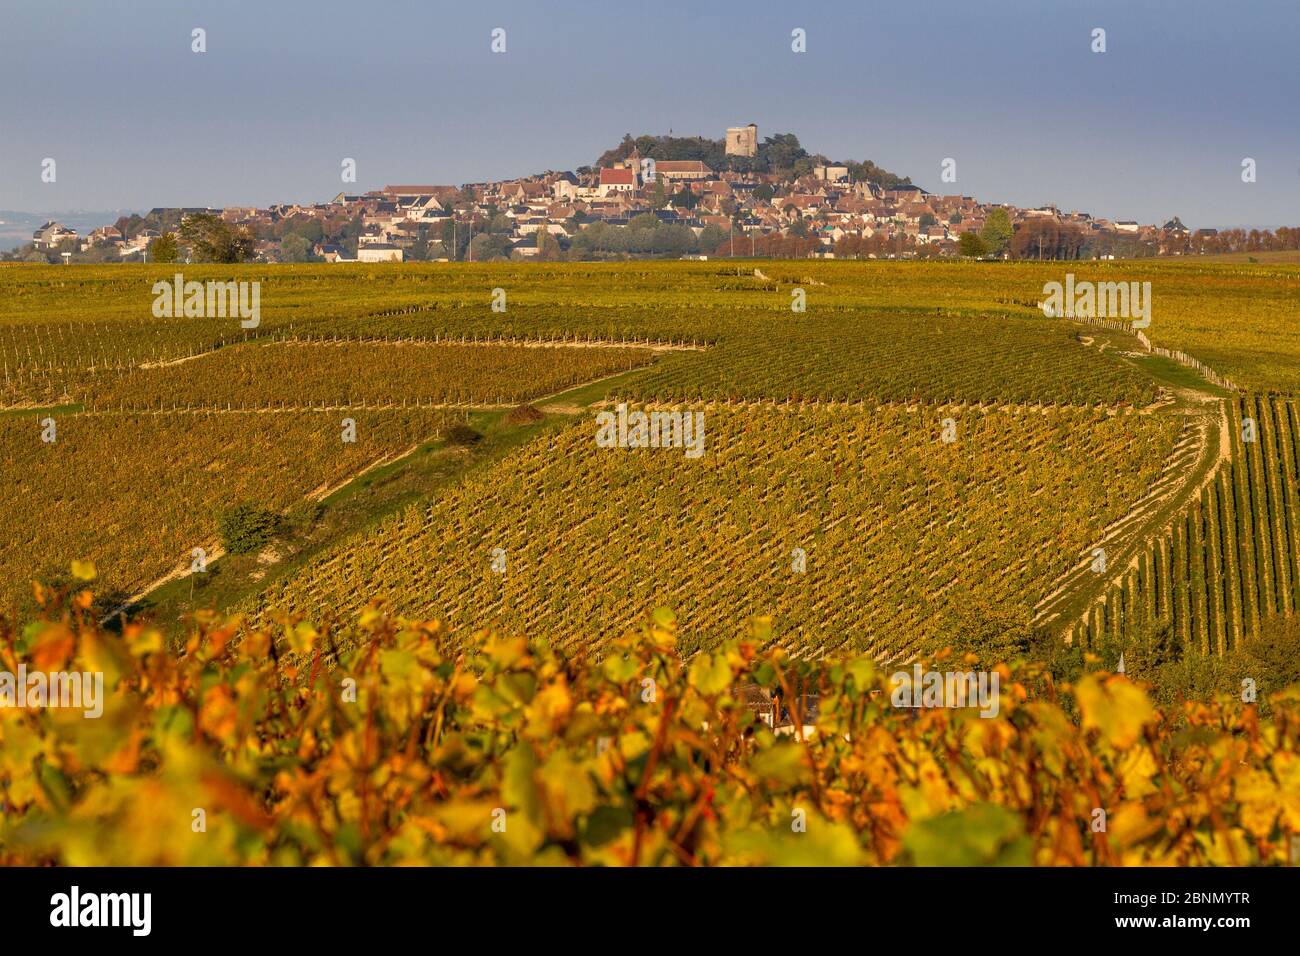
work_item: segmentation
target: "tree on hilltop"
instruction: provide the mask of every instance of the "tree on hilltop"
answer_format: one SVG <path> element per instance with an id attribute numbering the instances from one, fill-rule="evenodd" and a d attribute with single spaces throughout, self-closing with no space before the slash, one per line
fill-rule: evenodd
<path id="1" fill-rule="evenodd" d="M 179 257 L 179 247 L 175 233 L 167 232 L 149 242 L 147 249 L 147 257 L 149 262 L 156 263 L 175 263 Z"/>
<path id="2" fill-rule="evenodd" d="M 1003 255 L 1010 244 L 1013 232 L 1013 227 L 1009 213 L 1004 208 L 995 207 L 988 213 L 980 237 L 983 241 L 989 254 L 999 257 Z"/>
<path id="3" fill-rule="evenodd" d="M 617 146 L 604 152 L 596 162 L 596 167 L 608 167 L 625 160 L 635 151 L 641 156 L 663 161 L 699 160 L 715 171 L 777 173 L 795 177 L 809 174 L 817 164 L 847 165 L 854 180 L 871 182 L 886 188 L 911 184 L 910 178 L 897 176 L 869 161 L 859 162 L 852 160 L 832 164 L 824 155 L 808 153 L 794 133 L 777 133 L 763 138 L 754 157 L 727 155 L 725 139 L 643 135 L 634 137 L 628 132 Z M 580 166 L 579 173 L 589 168 Z"/>
<path id="4" fill-rule="evenodd" d="M 292 263 L 303 263 L 311 261 L 311 253 L 312 245 L 306 238 L 299 234 L 290 232 L 280 242 L 281 261 Z"/>
<path id="5" fill-rule="evenodd" d="M 912 184 L 910 177 L 901 177 L 881 168 L 871 161 L 858 162 L 850 160 L 841 164 L 848 167 L 851 178 L 856 181 L 863 181 L 872 183 L 886 189 Z"/>
<path id="6" fill-rule="evenodd" d="M 256 240 L 246 229 L 232 226 L 213 213 L 196 213 L 185 217 L 180 226 L 180 238 L 190 248 L 192 259 L 197 262 L 220 263 L 237 263 L 251 259 Z"/>

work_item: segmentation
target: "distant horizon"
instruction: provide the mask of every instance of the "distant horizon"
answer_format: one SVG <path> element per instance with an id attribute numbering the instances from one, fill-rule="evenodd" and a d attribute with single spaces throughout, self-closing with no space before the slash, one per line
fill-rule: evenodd
<path id="1" fill-rule="evenodd" d="M 61 217 L 87 219 L 100 215 L 112 215 L 114 219 L 106 219 L 103 224 L 112 224 L 119 216 L 144 215 L 152 208 L 212 208 L 243 207 L 260 205 L 246 201 L 221 204 L 200 202 L 193 203 L 176 203 L 156 202 L 148 206 L 108 209 L 79 208 L 56 210 L 34 210 L 0 209 L 0 220 L 10 213 L 27 217 L 57 219 Z M 1263 224 L 1259 223 L 1192 223 L 1183 216 L 1184 225 L 1194 231 L 1199 228 L 1206 228 L 1222 230 L 1234 229 L 1274 231 L 1279 228 L 1300 226 L 1300 209 L 1294 220 Z M 1074 211 L 1090 213 L 1097 217 L 1096 211 L 1086 209 L 1074 210 L 1061 203 L 1049 199 L 1039 203 L 1029 204 L 1011 203 L 999 200 L 991 200 L 982 196 L 974 195 L 970 197 L 984 205 L 1012 205 L 1021 208 L 1033 208 L 1052 203 L 1066 213 Z M 292 204 L 307 205 L 329 202 L 338 191 L 327 196 L 306 199 L 300 198 L 279 200 L 266 205 Z M 1160 225 L 1179 214 L 1175 213 L 1170 216 L 1148 221 L 1136 220 L 1145 224 Z M 385 185 L 392 185 L 396 183 L 383 183 L 376 186 L 356 189 L 358 193 L 362 193 L 381 190 Z M 1118 214 L 1114 216 L 1098 216 L 1112 221 L 1137 218 L 1132 216 Z M 513 179 L 520 179 L 536 174 L 528 173 L 513 177 L 505 177 L 506 181 Z M 463 187 L 464 183 L 444 183 Z M 960 193 L 954 193 L 941 193 L 941 195 L 955 195 Z M 960 195 L 972 195 L 961 191 Z M 23 241 L 31 241 L 29 236 Z M 578 168 L 574 165 L 569 171 Z M 1 233 L 4 224 L 0 224 Z M 566 170 L 553 170 L 559 172 Z"/>
<path id="2" fill-rule="evenodd" d="M 30 4 L 8 10 L 0 51 L 11 75 L 42 78 L 0 102 L 0 207 L 16 211 L 90 211 L 324 201 L 341 190 L 340 161 L 355 158 L 359 184 L 492 181 L 589 164 L 628 133 L 721 136 L 727 126 L 755 122 L 761 136 L 793 131 L 810 152 L 873 162 L 937 193 L 1026 207 L 1049 203 L 1101 217 L 1159 224 L 1177 215 L 1191 228 L 1275 228 L 1300 212 L 1300 128 L 1286 119 L 1294 113 L 1288 64 L 1300 42 L 1300 15 L 1282 0 L 1261 0 L 1228 11 L 1209 0 L 1139 4 L 1098 0 L 1084 9 L 1008 0 L 975 9 L 952 0 L 935 0 L 920 10 L 865 6 L 834 0 L 805 11 L 774 3 L 707 9 L 665 0 L 631 29 L 599 2 L 575 0 L 558 12 L 506 1 L 489 10 L 394 1 L 381 19 L 340 0 L 264 5 L 237 0 L 216 7 L 194 0 L 137 0 L 128 7 L 71 0 L 57 9 Z M 413 42 L 408 53 L 367 26 L 391 27 Z M 1248 156 L 1258 163 L 1258 181 L 1242 183 L 1239 164 Z M 58 162 L 57 181 L 41 182 L 39 166 L 46 156 Z M 955 158 L 958 182 L 940 182 L 940 164 Z M 492 53 L 490 33 L 507 30 L 507 52 Z M 791 50 L 791 30 L 806 30 L 806 53 Z M 1091 51 L 1091 32 L 1106 29 L 1106 52 Z M 206 53 L 190 49 L 194 28 L 206 30 Z"/>
<path id="3" fill-rule="evenodd" d="M 395 180 L 371 186 L 342 182 L 327 195 L 311 198 L 284 198 L 262 203 L 240 200 L 226 203 L 200 202 L 173 203 L 157 202 L 144 206 L 103 209 L 73 209 L 46 211 L 8 210 L 0 209 L 0 219 L 6 212 L 38 218 L 76 217 L 86 219 L 98 214 L 116 214 L 114 219 L 101 224 L 110 224 L 119 216 L 143 215 L 153 208 L 185 208 L 268 207 L 272 205 L 311 205 L 327 202 L 341 192 L 361 194 L 381 190 L 386 186 L 400 184 Z M 1145 224 L 1160 225 L 1181 214 L 1176 213 L 1148 220 L 1121 212 L 1110 215 L 1100 214 L 1091 209 L 1070 207 L 1054 199 L 1026 202 L 989 198 L 958 189 L 947 191 L 922 184 L 912 173 L 890 168 L 892 174 L 911 179 L 913 184 L 932 194 L 969 196 L 983 205 L 1007 205 L 1022 208 L 1036 208 L 1053 204 L 1064 212 L 1079 212 L 1114 221 L 1135 220 Z M 519 172 L 488 180 L 476 179 L 449 181 L 426 175 L 409 177 L 401 182 L 463 187 L 466 183 L 520 180 L 553 172 L 573 172 L 582 167 L 595 166 L 598 156 L 566 166 Z M 1300 225 L 1300 210 L 1294 221 L 1281 221 L 1270 224 L 1246 223 L 1200 223 L 1183 221 L 1189 229 L 1207 228 L 1214 229 L 1272 230 Z M 704 132 L 683 132 L 671 127 L 667 132 L 640 131 L 627 134 L 635 138 L 642 136 L 721 140 Z M 827 155 L 816 144 L 805 142 L 796 130 L 770 130 L 766 132 L 759 126 L 760 141 L 767 136 L 790 133 L 799 138 L 800 145 L 812 155 Z M 831 162 L 871 160 L 869 156 L 830 156 Z M 616 148 L 623 141 L 620 134 L 605 150 Z M 8 240 L 0 239 L 0 249 Z"/>
<path id="4" fill-rule="evenodd" d="M 153 208 L 220 208 L 253 206 L 264 208 L 273 205 L 290 204 L 309 205 L 327 202 L 340 192 L 363 193 L 382 190 L 385 186 L 399 184 L 396 180 L 373 185 L 342 184 L 327 195 L 311 198 L 284 198 L 265 203 L 255 203 L 247 200 L 224 203 L 204 202 L 154 202 L 146 206 L 107 208 L 73 208 L 58 210 L 0 209 L 0 220 L 8 213 L 35 218 L 56 219 L 60 217 L 87 219 L 100 215 L 111 215 L 115 217 L 100 224 L 110 224 L 120 216 L 143 215 Z M 1020 208 L 1036 208 L 1046 205 L 1055 205 L 1063 212 L 1080 212 L 1111 220 L 1135 219 L 1144 224 L 1161 225 L 1180 213 L 1148 220 L 1123 213 L 1110 215 L 1098 214 L 1095 210 L 1069 207 L 1060 201 L 1050 198 L 1031 203 L 989 198 L 958 189 L 947 191 L 926 186 L 906 171 L 890 169 L 896 175 L 912 178 L 913 184 L 933 194 L 969 196 L 984 205 L 1008 205 Z M 1268 224 L 1252 223 L 1209 223 L 1189 222 L 1183 217 L 1184 225 L 1193 230 L 1200 228 L 1218 229 L 1269 230 L 1300 225 L 1300 209 L 1295 219 Z M 581 167 L 595 165 L 594 159 L 562 167 L 553 167 L 512 174 L 489 181 L 507 181 L 541 175 L 550 172 L 572 172 Z M 481 182 L 485 180 L 439 181 L 435 176 L 415 177 L 401 181 L 420 184 L 464 186 L 466 182 Z M 674 129 L 672 133 L 643 131 L 631 135 L 715 139 L 704 133 L 683 133 Z M 800 138 L 801 145 L 811 154 L 825 154 L 822 150 Z M 832 162 L 851 159 L 861 161 L 870 157 L 832 157 Z M 778 130 L 764 134 L 760 126 L 760 137 L 778 132 L 798 134 L 798 130 Z M 0 248 L 6 240 L 0 239 Z M 619 144 L 615 142 L 608 149 Z"/>

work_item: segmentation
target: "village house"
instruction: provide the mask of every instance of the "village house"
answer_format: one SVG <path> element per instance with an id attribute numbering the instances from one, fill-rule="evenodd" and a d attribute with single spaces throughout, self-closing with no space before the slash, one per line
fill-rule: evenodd
<path id="1" fill-rule="evenodd" d="M 440 201 L 451 198 L 459 194 L 461 190 L 454 186 L 446 185 L 386 185 L 381 192 L 384 197 L 393 200 L 405 200 L 409 202 L 426 197 L 432 196 Z"/>
<path id="2" fill-rule="evenodd" d="M 817 210 L 823 206 L 825 202 L 824 197 L 813 195 L 792 195 L 781 199 L 778 204 L 780 209 L 788 214 L 790 210 L 794 211 L 792 215 L 796 217 L 811 218 L 815 215 Z"/>
<path id="3" fill-rule="evenodd" d="M 814 167 L 813 174 L 815 178 L 824 182 L 839 183 L 848 183 L 850 176 L 848 166 L 819 165 Z"/>
<path id="4" fill-rule="evenodd" d="M 598 194 L 605 198 L 618 193 L 633 193 L 637 187 L 637 176 L 633 170 L 625 168 L 601 168 L 598 189 Z"/>
<path id="5" fill-rule="evenodd" d="M 33 243 L 37 248 L 56 249 L 65 241 L 75 241 L 78 237 L 76 230 L 70 229 L 55 221 L 48 221 L 33 233 Z"/>
<path id="6" fill-rule="evenodd" d="M 573 201 L 578 197 L 580 189 L 577 179 L 570 174 L 565 174 L 553 181 L 550 188 L 552 196 L 558 201 Z"/>
<path id="7" fill-rule="evenodd" d="M 113 225 L 105 225 L 95 229 L 88 235 L 86 244 L 87 248 L 99 245 L 111 244 L 115 245 L 123 242 L 124 238 L 120 229 Z"/>
<path id="8" fill-rule="evenodd" d="M 450 217 L 450 213 L 435 196 L 429 195 L 418 198 L 403 209 L 407 219 L 413 221 L 423 223 L 436 223 L 445 221 Z"/>
<path id="9" fill-rule="evenodd" d="M 347 252 L 341 247 L 337 245 L 329 243 L 315 243 L 311 253 L 329 263 L 344 261 Z"/>
<path id="10" fill-rule="evenodd" d="M 739 168 L 716 171 L 701 159 L 646 161 L 634 145 L 623 158 L 604 167 L 582 166 L 575 171 L 547 171 L 509 180 L 451 185 L 392 185 L 362 193 L 340 192 L 327 202 L 212 209 L 153 209 L 144 218 L 160 228 L 174 228 L 177 216 L 208 211 L 257 235 L 256 255 L 269 262 L 281 257 L 281 237 L 288 232 L 304 234 L 294 223 L 315 219 L 313 256 L 330 262 L 347 261 L 345 251 L 355 241 L 360 261 L 400 261 L 427 256 L 441 244 L 449 222 L 460 228 L 460 239 L 486 231 L 510 242 L 502 249 L 514 257 L 535 257 L 539 232 L 554 237 L 561 250 L 581 230 L 598 221 L 618 228 L 648 215 L 662 225 L 701 234 L 707 225 L 735 234 L 794 236 L 812 239 L 816 255 L 882 256 L 955 255 L 957 241 L 964 232 L 981 233 L 992 204 L 981 204 L 970 196 L 933 194 L 917 185 L 854 181 L 849 164 L 815 160 L 801 176 Z M 1119 234 L 1140 242 L 1155 242 L 1159 253 L 1178 254 L 1214 236 L 1189 233 L 1175 218 L 1162 228 L 1129 221 L 1114 223 L 1075 210 L 1065 215 L 1051 204 L 1026 209 L 1003 204 L 1017 229 L 1029 222 L 1060 222 L 1105 245 Z M 129 239 L 113 226 L 102 226 L 81 241 L 78 248 L 116 247 L 123 257 L 142 255 L 156 231 L 137 228 Z M 77 237 L 76 232 L 51 220 L 33 235 L 34 247 L 49 250 Z M 757 156 L 756 126 L 729 129 L 730 156 Z"/>
<path id="11" fill-rule="evenodd" d="M 402 262 L 404 257 L 403 250 L 395 244 L 382 242 L 359 244 L 357 251 L 357 261 L 364 263 L 391 262 Z"/>
<path id="12" fill-rule="evenodd" d="M 406 218 L 406 212 L 394 202 L 388 201 L 382 201 L 375 204 L 363 214 L 363 225 L 367 227 L 375 226 L 380 227 L 390 226 Z"/>
<path id="13" fill-rule="evenodd" d="M 693 182 L 709 180 L 714 177 L 714 172 L 704 162 L 697 160 L 660 160 L 655 162 L 654 169 L 655 175 L 671 182 Z"/>
<path id="14" fill-rule="evenodd" d="M 1059 218 L 1059 212 L 1055 206 L 1048 205 L 1042 207 L 1026 209 L 1020 211 L 1022 218 L 1026 220 L 1034 219 L 1045 220 L 1049 219 L 1054 220 Z"/>

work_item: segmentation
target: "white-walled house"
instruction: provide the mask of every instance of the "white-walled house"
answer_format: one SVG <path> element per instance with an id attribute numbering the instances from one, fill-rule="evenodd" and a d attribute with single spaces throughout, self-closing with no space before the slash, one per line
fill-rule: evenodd
<path id="1" fill-rule="evenodd" d="M 403 250 L 397 246 L 390 243 L 369 243 L 357 245 L 357 262 L 401 262 L 404 258 Z"/>
<path id="2" fill-rule="evenodd" d="M 602 168 L 600 172 L 599 191 L 602 196 L 607 196 L 619 193 L 633 193 L 636 188 L 636 173 L 630 169 L 620 169 Z"/>

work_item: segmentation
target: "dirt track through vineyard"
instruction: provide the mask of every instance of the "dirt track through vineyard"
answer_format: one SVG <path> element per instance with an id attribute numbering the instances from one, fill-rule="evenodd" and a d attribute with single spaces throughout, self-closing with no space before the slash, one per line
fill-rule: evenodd
<path id="1" fill-rule="evenodd" d="M 270 340 L 275 344 L 290 346 L 340 346 L 364 344 L 387 345 L 417 348 L 421 347 L 460 346 L 511 347 L 537 349 L 559 348 L 582 349 L 636 349 L 654 352 L 675 352 L 706 351 L 710 346 L 706 344 L 663 342 L 648 339 L 640 340 L 488 338 L 463 338 L 443 337 L 414 339 L 360 338 L 287 338 Z"/>
<path id="2" fill-rule="evenodd" d="M 1230 454 L 1229 423 L 1224 399 L 1192 387 L 1163 388 L 1157 401 L 1140 409 L 1124 404 L 1102 407 L 1108 415 L 1167 415 L 1184 417 L 1183 429 L 1156 482 L 1125 514 L 1106 527 L 1101 537 L 1081 552 L 1078 562 L 1053 583 L 1048 594 L 1034 607 L 1034 623 L 1068 635 L 1125 575 L 1135 567 L 1146 544 L 1164 532 L 1214 478 Z M 944 411 L 1044 415 L 1074 407 L 1049 404 L 990 403 L 955 403 L 931 407 L 905 403 L 845 402 L 783 402 L 766 400 L 684 402 L 692 408 L 769 408 L 797 412 L 804 404 L 933 412 L 940 415 Z M 406 408 L 493 411 L 512 407 L 516 404 L 436 404 L 364 403 L 286 406 L 161 408 L 124 409 L 137 414 L 264 414 L 318 411 L 374 411 Z M 558 401 L 573 388 L 530 402 L 549 413 L 571 416 L 614 404 L 609 398 L 581 404 Z M 412 448 L 402 453 L 386 455 L 331 487 L 320 487 L 306 497 L 319 500 L 354 482 L 375 469 L 401 460 L 416 449 Z M 187 564 L 162 576 L 111 613 L 109 617 L 146 599 L 154 591 L 191 573 Z M 521 341 L 508 340 L 466 344 L 510 344 L 539 348 L 553 346 L 584 348 L 625 347 L 628 343 Z M 638 346 L 660 351 L 697 350 L 704 346 L 649 343 Z M 1096 335 L 1079 338 L 1082 345 L 1099 351 L 1115 343 Z M 1105 567 L 1100 573 L 1094 570 L 1095 549 L 1105 549 Z M 326 341 L 289 340 L 283 344 L 347 344 L 356 340 Z M 208 562 L 219 559 L 225 551 L 213 542 L 208 549 Z M 621 371 L 585 384 L 583 388 L 625 374 Z M 117 409 L 82 412 L 88 415 L 116 415 Z M 416 341 L 391 343 L 417 347 L 435 343 Z"/>
<path id="3" fill-rule="evenodd" d="M 403 451 L 382 456 L 351 475 L 332 484 L 322 484 L 305 496 L 305 500 L 319 502 L 379 468 L 407 457 L 418 449 L 419 445 L 413 445 Z M 152 581 L 144 588 L 113 609 L 100 621 L 105 624 L 115 616 L 139 603 L 155 591 L 174 581 L 188 577 L 194 572 L 192 564 L 183 564 Z M 215 539 L 196 546 L 205 551 L 205 567 L 226 555 L 226 549 Z"/>
<path id="4" fill-rule="evenodd" d="M 433 410 L 499 410 L 516 407 L 519 403 L 499 405 L 435 405 L 405 406 L 401 405 L 272 407 L 241 409 L 204 408 L 136 411 L 130 414 L 234 414 L 335 410 L 387 410 L 412 407 Z M 420 445 L 413 445 L 404 451 L 380 457 L 355 473 L 331 485 L 322 485 L 306 495 L 305 500 L 322 501 L 379 468 L 401 461 L 415 452 Z M 113 617 L 138 604 L 164 586 L 193 574 L 190 565 L 182 565 L 159 577 L 108 613 L 101 623 L 109 622 Z M 545 403 L 626 373 L 619 372 L 573 388 L 567 388 L 531 403 L 553 414 L 574 415 L 585 410 L 577 405 Z M 225 556 L 225 549 L 214 541 L 204 546 L 208 565 Z M 82 415 L 118 415 L 118 411 L 79 412 Z"/>
<path id="5" fill-rule="evenodd" d="M 1144 548 L 1171 527 L 1216 477 L 1231 455 L 1230 424 L 1226 400 L 1200 389 L 1184 387 L 1171 389 L 1172 399 L 1144 411 L 1149 413 L 1184 416 L 1184 430 L 1167 460 L 1158 480 L 1127 514 L 1108 525 L 1102 537 L 1085 548 L 1077 564 L 1055 581 L 1049 593 L 1034 606 L 1033 624 L 1057 630 L 1072 644 L 1074 629 L 1084 623 L 1095 606 L 1105 603 L 1108 593 L 1138 567 Z"/>

